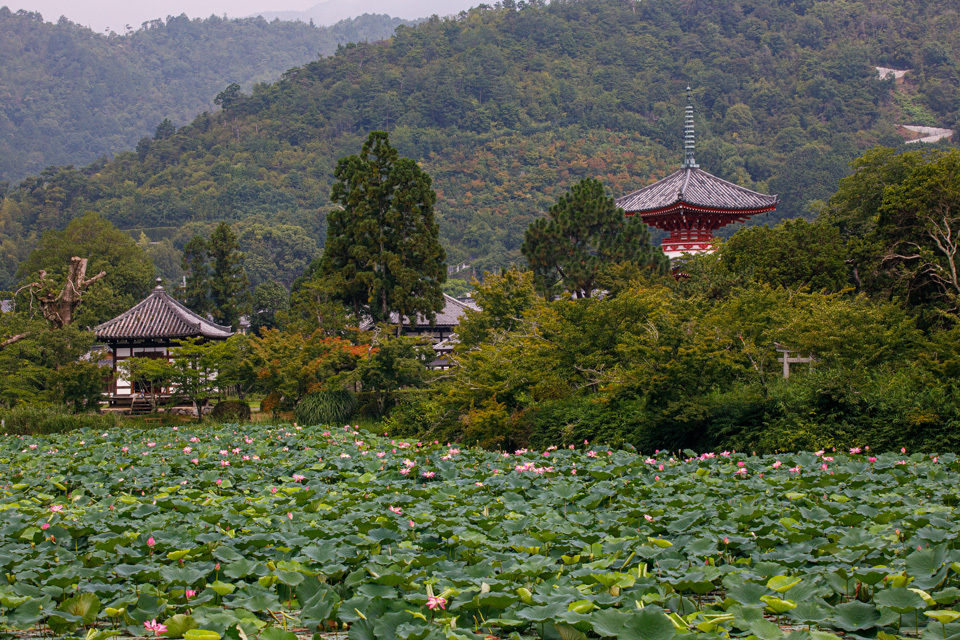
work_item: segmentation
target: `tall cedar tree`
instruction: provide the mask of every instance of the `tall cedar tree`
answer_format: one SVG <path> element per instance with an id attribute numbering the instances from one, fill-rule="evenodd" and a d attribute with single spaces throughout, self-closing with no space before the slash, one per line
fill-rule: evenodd
<path id="1" fill-rule="evenodd" d="M 435 193 L 431 187 L 431 179 L 411 158 L 399 158 L 398 153 L 389 143 L 387 131 L 372 131 L 358 156 L 354 155 L 339 159 L 334 174 L 337 181 L 331 191 L 331 201 L 343 207 L 327 215 L 327 238 L 321 268 L 324 275 L 340 277 L 344 284 L 338 297 L 359 315 L 365 311 L 376 321 L 389 321 L 391 312 L 397 312 L 402 320 L 420 315 L 431 320 L 443 305 L 441 284 L 446 280 L 446 254 L 439 241 L 434 215 Z"/>
<path id="2" fill-rule="evenodd" d="M 249 293 L 249 282 L 243 265 L 244 255 L 240 252 L 236 234 L 227 223 L 221 222 L 213 232 L 207 245 L 209 259 L 211 263 L 210 296 L 212 306 L 211 313 L 215 321 L 221 324 L 231 326 L 234 330 L 238 330 L 240 316 L 250 312 Z"/>
<path id="3" fill-rule="evenodd" d="M 663 271 L 669 267 L 669 261 L 659 248 L 651 245 L 648 227 L 636 217 L 626 218 L 623 210 L 616 206 L 613 198 L 606 195 L 602 184 L 599 180 L 587 178 L 576 184 L 549 209 L 549 217 L 534 221 L 527 229 L 521 250 L 532 270 L 538 287 L 549 293 L 561 286 L 579 298 L 590 296 L 603 269 L 616 263 L 631 262 Z"/>
<path id="4" fill-rule="evenodd" d="M 197 314 L 204 315 L 210 312 L 210 302 L 209 298 L 210 286 L 210 279 L 209 268 L 207 263 L 208 249 L 206 240 L 201 235 L 195 235 L 188 241 L 183 250 L 181 266 L 186 273 L 185 280 L 185 287 L 182 297 L 183 302 L 186 306 Z"/>

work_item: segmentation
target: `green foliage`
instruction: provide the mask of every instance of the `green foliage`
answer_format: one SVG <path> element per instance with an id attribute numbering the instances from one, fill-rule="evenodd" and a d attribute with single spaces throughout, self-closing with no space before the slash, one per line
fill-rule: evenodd
<path id="1" fill-rule="evenodd" d="M 213 408 L 210 414 L 211 419 L 222 422 L 249 422 L 251 418 L 251 412 L 249 404 L 242 401 L 228 400 L 224 400 L 217 403 Z"/>
<path id="2" fill-rule="evenodd" d="M 351 391 L 343 389 L 317 391 L 309 394 L 304 397 L 297 403 L 294 414 L 299 425 L 342 425 L 351 419 L 358 405 L 356 395 Z"/>
<path id="3" fill-rule="evenodd" d="M 211 307 L 210 296 L 210 269 L 207 261 L 208 251 L 207 241 L 201 235 L 194 235 L 183 249 L 182 260 L 182 270 L 186 273 L 185 287 L 182 293 L 182 299 L 184 304 L 195 313 L 203 315 L 209 312 Z"/>
<path id="4" fill-rule="evenodd" d="M 345 286 L 337 296 L 360 316 L 360 309 L 377 322 L 391 322 L 391 313 L 398 324 L 419 316 L 432 320 L 443 304 L 441 284 L 446 280 L 445 252 L 440 245 L 433 210 L 436 199 L 429 176 L 411 158 L 402 158 L 390 144 L 387 131 L 374 131 L 369 134 L 359 156 L 348 156 L 339 160 L 334 174 L 337 180 L 331 191 L 330 199 L 343 207 L 328 214 L 327 241 L 321 263 L 321 270 L 324 275 L 338 278 Z"/>
<path id="5" fill-rule="evenodd" d="M 178 126 L 214 106 L 213 98 L 227 83 L 240 82 L 246 90 L 255 83 L 272 82 L 285 70 L 334 52 L 343 43 L 387 38 L 403 20 L 370 14 L 323 28 L 299 22 L 266 22 L 262 18 L 228 19 L 214 15 L 204 19 L 190 19 L 185 15 L 150 21 L 125 33 L 99 34 L 61 17 L 57 22 L 45 22 L 39 13 L 0 8 L 0 86 L 7 87 L 0 95 L 9 109 L 0 114 L 0 130 L 4 131 L 5 151 L 0 158 L 0 182 L 15 182 L 52 165 L 85 164 L 140 145 L 145 150 L 174 136 Z"/>
<path id="6" fill-rule="evenodd" d="M 43 405 L 58 402 L 69 402 L 73 409 L 80 411 L 95 407 L 95 398 L 103 389 L 107 372 L 99 371 L 92 365 L 77 363 L 78 359 L 91 348 L 94 338 L 92 332 L 82 330 L 75 324 L 56 330 L 49 328 L 43 320 L 29 317 L 24 311 L 0 315 L 0 335 L 5 340 L 12 336 L 26 334 L 25 338 L 0 349 L 0 406 L 10 408 L 25 404 Z M 93 377 L 99 379 L 99 389 L 93 392 Z"/>
<path id="7" fill-rule="evenodd" d="M 124 378 L 130 381 L 134 388 L 150 401 L 152 411 L 157 412 L 160 396 L 169 389 L 174 375 L 174 368 L 166 358 L 130 357 L 117 363 L 117 367 L 122 373 Z"/>
<path id="8" fill-rule="evenodd" d="M 236 234 L 228 224 L 221 222 L 216 228 L 207 243 L 207 248 L 210 270 L 210 295 L 211 313 L 215 321 L 223 325 L 231 326 L 235 332 L 239 327 L 240 316 L 249 312 L 249 282 L 243 264 L 244 256 L 239 250 Z"/>
<path id="9" fill-rule="evenodd" d="M 38 634 L 40 628 L 103 640 L 116 633 L 148 637 L 162 620 L 168 637 L 203 640 L 242 636 L 284 640 L 349 624 L 355 637 L 469 640 L 489 635 L 547 639 L 710 640 L 747 634 L 765 640 L 834 640 L 842 636 L 948 638 L 957 635 L 960 537 L 955 529 L 960 462 L 956 454 L 866 450 L 863 442 L 847 450 L 757 455 L 749 452 L 637 451 L 557 438 L 544 450 L 493 451 L 376 435 L 337 425 L 255 425 L 96 430 L 0 439 L 0 473 L 7 485 L 0 497 L 5 526 L 0 529 L 0 546 L 18 551 L 8 561 L 18 580 L 0 585 L 0 631 L 10 635 Z M 572 420 L 588 419 L 603 408 L 579 410 Z M 80 575 L 79 589 L 57 586 Z M 490 572 L 495 562 L 510 570 Z M 217 544 L 197 543 L 215 535 Z"/>
<path id="10" fill-rule="evenodd" d="M 765 226 L 752 227 L 740 230 L 721 246 L 719 266 L 733 274 L 743 275 L 757 282 L 794 289 L 805 287 L 818 291 L 823 290 L 836 292 L 853 285 L 849 270 L 844 261 L 846 257 L 845 244 L 837 228 L 824 223 L 809 223 L 801 218 L 785 222 L 772 228 Z"/>
<path id="11" fill-rule="evenodd" d="M 403 389 L 414 389 L 425 385 L 430 376 L 427 366 L 435 357 L 434 351 L 429 343 L 417 338 L 393 336 L 391 331 L 386 330 L 375 330 L 367 356 L 358 361 L 356 367 L 345 379 L 358 384 L 368 397 L 372 395 L 377 415 L 383 415 L 392 403 L 397 392 Z"/>
<path id="12" fill-rule="evenodd" d="M 485 273 L 482 283 L 474 281 L 473 297 L 480 310 L 466 309 L 457 330 L 460 341 L 467 346 L 474 346 L 485 340 L 495 331 L 509 331 L 515 328 L 520 321 L 524 312 L 533 306 L 536 295 L 532 272 L 510 269 L 498 274 Z"/>
<path id="13" fill-rule="evenodd" d="M 107 368 L 91 362 L 68 362 L 59 368 L 53 376 L 52 385 L 54 389 L 54 397 L 57 403 L 69 407 L 76 413 L 80 413 L 98 410 L 105 384 L 112 372 Z"/>
<path id="14" fill-rule="evenodd" d="M 960 228 L 960 192 L 956 178 L 960 165 L 960 152 L 928 151 L 924 149 L 898 154 L 891 149 L 878 148 L 855 163 L 856 172 L 842 182 L 838 191 L 821 213 L 822 220 L 841 229 L 847 241 L 848 261 L 857 266 L 857 276 L 863 289 L 874 295 L 900 298 L 917 309 L 926 308 L 931 316 L 945 313 L 953 316 L 957 313 L 960 282 L 955 265 L 957 257 L 955 239 Z"/>
<path id="15" fill-rule="evenodd" d="M 630 262 L 662 272 L 667 269 L 669 262 L 658 247 L 651 246 L 648 228 L 638 217 L 625 217 L 624 213 L 605 192 L 603 184 L 596 179 L 585 179 L 572 187 L 549 211 L 549 218 L 534 221 L 526 231 L 521 251 L 533 271 L 535 280 L 539 287 L 549 294 L 560 288 L 570 292 L 577 298 L 590 297 L 596 287 L 600 272 L 613 264 Z"/>
<path id="16" fill-rule="evenodd" d="M 438 192 L 435 216 L 450 263 L 468 262 L 479 273 L 520 263 L 523 230 L 579 180 L 600 178 L 612 195 L 625 194 L 668 174 L 680 160 L 684 87 L 694 87 L 699 160 L 705 169 L 744 186 L 781 195 L 779 210 L 764 219 L 770 223 L 808 213 L 810 202 L 827 199 L 850 171 L 847 163 L 877 142 L 897 143 L 896 125 L 906 121 L 894 98 L 895 84 L 878 80 L 873 64 L 912 69 L 909 92 L 946 127 L 956 122 L 958 78 L 953 57 L 922 51 L 925 43 L 935 43 L 947 52 L 960 49 L 948 5 L 911 1 L 870 5 L 870 19 L 841 19 L 859 13 L 840 0 L 775 4 L 750 0 L 733 13 L 717 3 L 681 4 L 667 0 L 637 3 L 605 0 L 477 8 L 462 19 L 438 19 L 400 30 L 392 40 L 341 47 L 336 54 L 289 70 L 276 83 L 242 87 L 227 110 L 203 113 L 168 137 L 146 140 L 134 151 L 82 168 L 28 169 L 35 175 L 7 194 L 0 209 L 0 278 L 44 230 L 61 227 L 87 210 L 97 210 L 121 229 L 144 230 L 153 242 L 169 236 L 178 250 L 195 232 L 209 235 L 216 220 L 234 223 L 254 284 L 270 279 L 289 285 L 294 275 L 272 273 L 301 258 L 276 260 L 273 246 L 300 248 L 303 238 L 325 239 L 336 159 L 355 152 L 371 130 L 386 129 L 400 154 L 419 161 Z M 233 37 L 206 38 L 203 26 L 282 32 L 307 26 L 221 21 L 194 23 L 180 18 L 130 37 L 139 44 L 164 35 L 180 57 L 202 50 L 203 64 L 183 63 L 217 79 L 203 94 L 206 100 L 242 78 L 223 73 L 215 61 L 281 56 L 287 47 L 250 48 L 237 55 Z M 294 243 L 243 238 L 244 223 L 276 229 L 286 225 L 302 228 Z M 141 104 L 157 111 L 139 135 L 151 134 L 164 117 L 179 125 L 172 108 L 139 99 L 150 91 L 138 81 L 129 83 Z M 11 16 L 23 28 L 56 31 L 63 28 Z M 0 81 L 0 86 L 27 86 L 21 81 Z M 129 51 L 110 45 L 111 56 Z"/>
<path id="17" fill-rule="evenodd" d="M 94 432 L 118 428 L 120 419 L 114 414 L 76 414 L 72 408 L 60 405 L 40 405 L 31 403 L 18 405 L 16 407 L 0 410 L 0 417 L 3 421 L 3 432 L 12 435 L 37 435 L 61 433 L 83 429 L 87 429 Z"/>
<path id="18" fill-rule="evenodd" d="M 263 282 L 254 289 L 252 297 L 252 312 L 250 316 L 250 330 L 258 334 L 265 328 L 278 328 L 281 317 L 289 311 L 290 305 L 290 295 L 286 288 L 280 282 Z"/>

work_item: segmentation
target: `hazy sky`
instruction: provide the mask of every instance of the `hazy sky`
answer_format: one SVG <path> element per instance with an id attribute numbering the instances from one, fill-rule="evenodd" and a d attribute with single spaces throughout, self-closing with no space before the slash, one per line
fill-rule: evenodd
<path id="1" fill-rule="evenodd" d="M 192 18 L 226 14 L 230 17 L 243 17 L 261 11 L 289 10 L 301 11 L 318 4 L 319 0 L 157 0 L 150 1 L 137 0 L 0 0 L 0 6 L 6 5 L 13 11 L 21 9 L 40 12 L 46 21 L 55 22 L 62 14 L 73 22 L 89 27 L 102 33 L 108 27 L 121 34 L 126 24 L 136 29 L 145 21 L 185 13 Z M 397 0 L 398 5 L 410 4 L 411 0 Z"/>

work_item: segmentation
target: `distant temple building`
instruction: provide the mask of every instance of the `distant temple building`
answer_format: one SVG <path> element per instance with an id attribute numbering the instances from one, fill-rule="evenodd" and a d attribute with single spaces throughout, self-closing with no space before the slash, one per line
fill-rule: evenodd
<path id="1" fill-rule="evenodd" d="M 707 253 L 712 251 L 713 234 L 715 230 L 732 223 L 744 221 L 754 215 L 775 210 L 779 200 L 778 196 L 762 194 L 726 181 L 700 169 L 694 158 L 695 146 L 693 111 L 688 88 L 688 103 L 685 116 L 685 159 L 680 169 L 662 180 L 617 199 L 616 203 L 628 216 L 639 215 L 644 223 L 670 233 L 662 242 L 663 252 L 671 259 L 687 254 Z"/>
<path id="2" fill-rule="evenodd" d="M 180 339 L 199 337 L 212 340 L 223 340 L 233 335 L 231 328 L 215 324 L 191 311 L 167 294 L 159 277 L 155 287 L 149 296 L 122 314 L 95 327 L 94 331 L 97 341 L 107 345 L 111 352 L 113 367 L 113 375 L 108 392 L 111 405 L 131 403 L 142 390 L 138 389 L 122 376 L 117 367 L 119 362 L 131 357 L 152 358 L 169 358 L 171 350 Z"/>
<path id="3" fill-rule="evenodd" d="M 409 318 L 404 318 L 402 330 L 402 335 L 406 337 L 415 337 L 425 339 L 432 344 L 436 358 L 428 364 L 429 368 L 442 370 L 450 368 L 450 362 L 449 357 L 454 345 L 459 343 L 456 333 L 461 319 L 467 309 L 480 310 L 477 304 L 471 301 L 462 301 L 443 293 L 443 306 L 432 321 L 418 314 L 414 322 Z M 368 318 L 360 324 L 360 330 L 370 330 L 376 324 Z M 389 320 L 389 324 L 396 325 L 400 323 L 399 313 L 391 312 Z"/>

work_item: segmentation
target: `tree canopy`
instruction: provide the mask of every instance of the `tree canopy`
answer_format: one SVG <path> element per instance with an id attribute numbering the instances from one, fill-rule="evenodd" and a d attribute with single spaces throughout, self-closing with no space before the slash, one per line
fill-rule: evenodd
<path id="1" fill-rule="evenodd" d="M 668 260 L 659 247 L 651 246 L 648 227 L 638 217 L 626 217 L 623 210 L 616 206 L 613 198 L 607 195 L 601 182 L 594 179 L 585 179 L 575 185 L 548 210 L 549 217 L 534 221 L 526 231 L 522 251 L 541 289 L 548 292 L 554 291 L 558 286 L 569 291 L 576 297 L 591 297 L 602 271 L 616 264 L 628 262 L 663 272 L 668 268 Z"/>
<path id="2" fill-rule="evenodd" d="M 359 154 L 342 158 L 337 165 L 331 200 L 343 207 L 328 214 L 327 241 L 321 263 L 322 273 L 340 278 L 344 285 L 340 299 L 354 308 L 357 318 L 363 313 L 380 322 L 390 322 L 392 313 L 397 314 L 400 325 L 420 315 L 431 320 L 443 304 L 441 284 L 446 280 L 445 252 L 440 244 L 433 212 L 436 195 L 431 186 L 431 178 L 411 158 L 402 158 L 390 144 L 387 132 L 375 131 L 370 133 Z"/>

